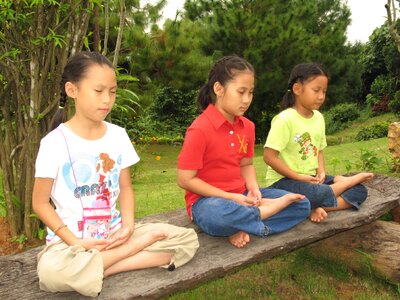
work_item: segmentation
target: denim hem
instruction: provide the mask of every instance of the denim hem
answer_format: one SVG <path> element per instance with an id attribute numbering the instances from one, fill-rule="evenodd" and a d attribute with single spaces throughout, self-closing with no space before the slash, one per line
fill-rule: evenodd
<path id="1" fill-rule="evenodd" d="M 328 185 L 329 189 L 331 193 L 331 195 L 333 199 L 333 207 L 337 208 L 336 207 L 338 206 L 337 199 L 337 198 L 334 193 L 331 187 Z"/>
<path id="2" fill-rule="evenodd" d="M 360 209 L 360 206 L 356 203 L 351 202 L 349 199 L 346 199 L 346 196 L 342 194 L 343 195 L 340 195 L 346 202 L 347 203 L 351 205 L 358 210 Z"/>
<path id="3" fill-rule="evenodd" d="M 271 233 L 271 229 L 267 226 L 264 224 L 263 223 L 263 228 L 261 237 L 264 238 L 265 238 Z"/>

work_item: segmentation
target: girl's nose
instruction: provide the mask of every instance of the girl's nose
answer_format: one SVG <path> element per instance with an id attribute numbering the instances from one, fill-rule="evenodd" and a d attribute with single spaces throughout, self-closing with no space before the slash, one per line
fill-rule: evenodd
<path id="1" fill-rule="evenodd" d="M 106 104 L 111 102 L 111 100 L 112 96 L 108 93 L 104 93 L 103 97 L 102 98 L 103 103 L 107 103 Z"/>
<path id="2" fill-rule="evenodd" d="M 247 95 L 243 98 L 245 104 L 246 103 L 250 103 L 252 100 L 253 96 L 251 95 Z"/>

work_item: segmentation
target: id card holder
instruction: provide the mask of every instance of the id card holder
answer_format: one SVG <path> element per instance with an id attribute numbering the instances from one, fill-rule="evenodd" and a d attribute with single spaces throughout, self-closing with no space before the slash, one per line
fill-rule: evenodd
<path id="1" fill-rule="evenodd" d="M 88 238 L 105 239 L 109 238 L 110 234 L 111 211 L 111 207 L 103 207 L 99 208 L 83 208 L 83 218 L 80 225 L 78 221 L 78 227 L 82 228 L 82 238 Z"/>

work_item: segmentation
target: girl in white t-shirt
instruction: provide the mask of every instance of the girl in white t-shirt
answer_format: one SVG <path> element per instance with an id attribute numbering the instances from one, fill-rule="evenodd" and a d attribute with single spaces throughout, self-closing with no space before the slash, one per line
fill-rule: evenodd
<path id="1" fill-rule="evenodd" d="M 114 67 L 104 56 L 95 52 L 81 52 L 72 57 L 67 64 L 62 77 L 60 106 L 62 110 L 68 97 L 74 100 L 75 112 L 72 118 L 64 123 L 58 118 L 54 129 L 42 139 L 36 162 L 35 182 L 33 192 L 32 205 L 35 212 L 47 227 L 46 247 L 38 256 L 38 272 L 40 287 L 44 290 L 54 292 L 74 290 L 86 296 L 97 296 L 101 290 L 104 277 L 117 273 L 132 270 L 160 266 L 165 267 L 171 270 L 184 264 L 192 258 L 199 246 L 197 236 L 194 230 L 166 224 L 134 224 L 134 198 L 129 167 L 138 162 L 139 158 L 125 130 L 117 126 L 104 121 L 115 102 L 117 85 Z M 120 204 L 118 209 L 116 205 L 118 199 Z"/>

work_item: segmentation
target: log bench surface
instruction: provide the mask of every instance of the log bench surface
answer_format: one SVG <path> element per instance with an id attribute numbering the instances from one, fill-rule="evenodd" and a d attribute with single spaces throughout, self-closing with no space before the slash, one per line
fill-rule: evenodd
<path id="1" fill-rule="evenodd" d="M 160 268 L 156 268 L 122 273 L 106 278 L 103 284 L 103 290 L 97 299 L 135 299 L 142 298 L 151 299 L 163 297 L 179 291 L 194 287 L 200 283 L 220 277 L 254 262 L 258 262 L 282 254 L 353 228 L 370 223 L 400 204 L 400 178 L 388 177 L 377 175 L 374 180 L 366 184 L 368 188 L 369 195 L 359 211 L 351 210 L 330 213 L 328 218 L 318 225 L 307 220 L 287 232 L 271 236 L 264 239 L 252 236 L 250 244 L 241 249 L 235 248 L 228 242 L 227 238 L 211 237 L 199 232 L 200 248 L 192 261 L 172 272 Z M 0 298 L 5 300 L 12 299 L 91 299 L 74 292 L 62 293 L 48 293 L 40 290 L 36 270 L 36 255 L 44 246 L 18 254 L 0 257 Z M 188 218 L 184 209 L 180 209 L 166 213 L 146 217 L 140 220 L 147 222 L 167 221 L 172 224 L 195 228 Z"/>

